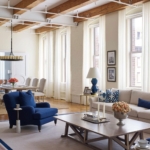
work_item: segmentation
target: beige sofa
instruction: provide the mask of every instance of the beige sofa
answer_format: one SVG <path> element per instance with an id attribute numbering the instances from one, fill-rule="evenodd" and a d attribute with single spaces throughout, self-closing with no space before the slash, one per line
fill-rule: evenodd
<path id="1" fill-rule="evenodd" d="M 123 101 L 127 102 L 130 106 L 131 110 L 132 108 L 131 112 L 128 113 L 129 118 L 130 118 L 143 121 L 149 123 L 150 121 L 150 109 L 145 108 L 136 106 L 138 105 L 138 98 L 140 98 L 144 100 L 150 101 L 150 93 L 146 92 L 131 90 L 119 90 L 119 101 Z M 102 103 L 100 102 L 98 102 L 98 97 L 90 97 L 89 99 L 90 111 L 96 111 L 98 107 L 98 103 Z M 105 103 L 106 114 L 107 113 L 111 114 L 113 113 L 112 108 L 112 103 Z M 100 105 L 100 109 L 102 110 L 102 105 Z"/>

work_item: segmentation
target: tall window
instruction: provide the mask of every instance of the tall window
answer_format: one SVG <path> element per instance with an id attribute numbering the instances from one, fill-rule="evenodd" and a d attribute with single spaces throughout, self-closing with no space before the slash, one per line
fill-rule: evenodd
<path id="1" fill-rule="evenodd" d="M 94 32 L 93 36 L 94 34 L 93 38 L 94 36 L 94 41 L 93 39 L 94 45 L 93 43 L 94 48 L 94 52 L 93 55 L 94 53 L 93 58 L 93 67 L 98 67 L 99 69 L 99 43 L 100 45 L 99 40 L 100 40 L 99 31 L 99 27 L 94 27 L 93 32 Z"/>
<path id="2" fill-rule="evenodd" d="M 67 50 L 66 43 L 66 33 L 64 33 L 64 35 L 63 33 L 61 37 L 62 45 L 62 50 L 61 61 L 62 59 L 61 63 L 62 61 L 61 66 L 62 69 L 61 74 L 62 72 L 61 77 L 61 82 L 65 83 L 66 81 L 66 48 Z"/>
<path id="3" fill-rule="evenodd" d="M 131 40 L 130 57 L 130 86 L 135 87 L 141 87 L 141 75 L 142 71 L 141 67 L 142 55 L 142 17 L 139 17 L 131 19 L 131 27 L 130 25 L 131 29 L 131 38 L 130 42 Z"/>

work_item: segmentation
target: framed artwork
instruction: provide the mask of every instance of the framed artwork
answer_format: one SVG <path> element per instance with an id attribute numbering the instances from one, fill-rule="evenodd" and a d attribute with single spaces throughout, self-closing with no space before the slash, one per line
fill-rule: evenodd
<path id="1" fill-rule="evenodd" d="M 84 94 L 86 94 L 86 93 L 89 88 L 90 87 L 85 87 L 84 90 Z"/>
<path id="2" fill-rule="evenodd" d="M 116 51 L 114 50 L 110 51 L 107 51 L 107 65 L 115 65 L 116 63 Z"/>
<path id="3" fill-rule="evenodd" d="M 91 94 L 91 89 L 88 88 L 90 87 L 85 87 L 84 90 L 84 94 Z"/>
<path id="4" fill-rule="evenodd" d="M 107 70 L 107 81 L 110 82 L 116 82 L 116 67 L 108 67 Z"/>

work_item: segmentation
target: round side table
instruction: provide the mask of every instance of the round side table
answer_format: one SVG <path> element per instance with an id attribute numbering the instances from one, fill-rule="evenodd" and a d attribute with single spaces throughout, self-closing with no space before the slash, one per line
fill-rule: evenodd
<path id="1" fill-rule="evenodd" d="M 16 132 L 19 133 L 21 132 L 20 122 L 19 117 L 19 111 L 23 109 L 21 108 L 15 108 L 13 109 L 17 111 L 17 115 L 16 126 Z"/>

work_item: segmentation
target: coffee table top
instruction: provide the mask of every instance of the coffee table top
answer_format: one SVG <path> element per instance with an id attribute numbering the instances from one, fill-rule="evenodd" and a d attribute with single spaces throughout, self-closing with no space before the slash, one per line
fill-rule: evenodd
<path id="1" fill-rule="evenodd" d="M 56 116 L 57 119 L 73 125 L 80 127 L 89 131 L 91 131 L 107 137 L 114 137 L 124 135 L 128 133 L 134 133 L 138 131 L 142 131 L 148 129 L 150 129 L 150 124 L 144 122 L 131 119 L 128 118 L 124 120 L 125 124 L 126 125 L 120 126 L 117 125 L 118 121 L 114 116 L 110 114 L 106 114 L 106 118 L 107 118 L 111 121 L 109 122 L 97 124 L 86 121 L 81 119 L 84 115 L 84 113 L 80 113 L 78 114 L 72 114 Z"/>

